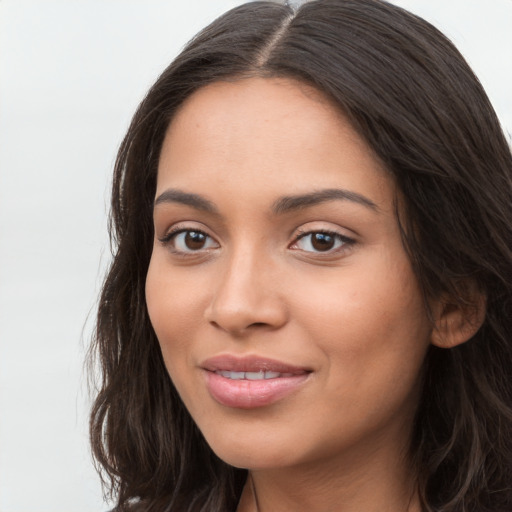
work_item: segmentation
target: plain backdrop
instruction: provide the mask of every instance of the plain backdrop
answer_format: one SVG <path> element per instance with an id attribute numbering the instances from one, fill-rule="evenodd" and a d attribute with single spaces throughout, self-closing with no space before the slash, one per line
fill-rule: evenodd
<path id="1" fill-rule="evenodd" d="M 99 512 L 108 510 L 91 462 L 87 438 L 87 412 L 90 405 L 83 365 L 101 279 L 110 256 L 105 227 L 110 177 L 117 147 L 136 107 L 151 83 L 182 47 L 199 29 L 240 0 L 151 0 L 0 0 L 0 512 Z M 420 14 L 445 32 L 464 54 L 485 86 L 507 132 L 512 134 L 512 0 L 396 0 L 398 4 Z"/>

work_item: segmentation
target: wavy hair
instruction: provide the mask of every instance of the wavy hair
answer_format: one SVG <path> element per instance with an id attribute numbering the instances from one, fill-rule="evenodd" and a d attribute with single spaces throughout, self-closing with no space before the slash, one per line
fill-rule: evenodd
<path id="1" fill-rule="evenodd" d="M 138 108 L 120 148 L 114 170 L 110 224 L 113 259 L 102 289 L 91 356 L 102 369 L 90 422 L 92 449 L 105 485 L 121 511 L 225 512 L 235 510 L 247 472 L 227 465 L 212 452 L 186 410 L 169 377 L 145 305 L 145 281 L 152 250 L 153 234 L 152 214 L 158 160 L 166 130 L 180 106 L 195 91 L 211 82 L 249 77 L 287 77 L 312 85 L 331 99 L 387 167 L 404 198 L 405 214 L 401 218 L 403 241 L 426 299 L 444 294 L 461 307 L 469 307 L 464 291 L 469 282 L 486 296 L 486 315 L 482 326 L 470 341 L 452 349 L 431 348 L 426 358 L 423 391 L 417 411 L 410 453 L 417 472 L 419 496 L 424 512 L 511 512 L 512 504 L 512 156 L 492 106 L 476 77 L 452 43 L 430 24 L 404 10 L 380 0 L 312 0 L 295 9 L 272 2 L 252 2 L 229 11 L 197 35 L 155 82 Z"/>

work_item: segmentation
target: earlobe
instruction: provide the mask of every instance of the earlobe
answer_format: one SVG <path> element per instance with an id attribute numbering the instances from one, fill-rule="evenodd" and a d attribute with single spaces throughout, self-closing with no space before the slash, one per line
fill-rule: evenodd
<path id="1" fill-rule="evenodd" d="M 435 323 L 431 338 L 431 343 L 436 346 L 442 348 L 452 348 L 465 342 L 472 338 L 480 328 L 485 320 L 486 310 L 486 297 L 484 293 L 477 289 L 476 285 L 472 285 L 465 290 L 464 298 L 446 300 L 446 297 L 438 301 L 432 309 L 434 316 Z"/>

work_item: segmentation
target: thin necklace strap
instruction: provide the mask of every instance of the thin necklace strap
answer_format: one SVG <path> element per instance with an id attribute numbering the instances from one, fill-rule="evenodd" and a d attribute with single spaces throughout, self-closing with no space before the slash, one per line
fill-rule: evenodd
<path id="1" fill-rule="evenodd" d="M 249 475 L 251 487 L 252 494 L 255 506 L 256 506 L 256 512 L 260 512 L 260 509 L 258 500 L 253 479 L 251 474 L 249 472 Z"/>

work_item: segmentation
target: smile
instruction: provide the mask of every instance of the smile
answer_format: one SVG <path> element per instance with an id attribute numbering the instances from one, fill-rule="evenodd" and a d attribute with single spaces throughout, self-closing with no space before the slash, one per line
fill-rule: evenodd
<path id="1" fill-rule="evenodd" d="M 291 377 L 295 374 L 291 373 L 281 373 L 273 371 L 264 371 L 252 372 L 217 370 L 215 373 L 229 379 L 234 380 L 253 380 L 251 381 L 274 379 L 278 378 Z"/>
<path id="2" fill-rule="evenodd" d="M 201 366 L 209 394 L 216 402 L 224 406 L 237 409 L 252 409 L 268 406 L 282 400 L 296 392 L 307 382 L 312 373 L 311 369 L 296 366 L 263 357 L 253 356 L 241 357 L 229 355 L 221 355 L 204 361 Z"/>

